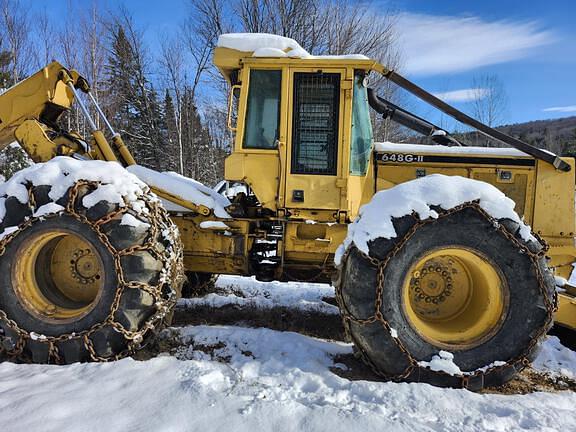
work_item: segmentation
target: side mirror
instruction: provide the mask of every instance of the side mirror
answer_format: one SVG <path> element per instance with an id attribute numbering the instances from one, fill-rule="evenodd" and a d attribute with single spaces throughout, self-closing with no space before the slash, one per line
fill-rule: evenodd
<path id="1" fill-rule="evenodd" d="M 227 125 L 230 130 L 235 132 L 237 129 L 238 109 L 240 97 L 241 85 L 233 85 L 229 93 L 228 110 Z"/>

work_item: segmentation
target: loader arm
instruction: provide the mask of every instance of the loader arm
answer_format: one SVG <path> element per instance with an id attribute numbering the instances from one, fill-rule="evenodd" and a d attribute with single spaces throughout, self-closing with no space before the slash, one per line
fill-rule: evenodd
<path id="1" fill-rule="evenodd" d="M 136 162 L 123 142 L 121 136 L 114 131 L 91 93 L 89 84 L 77 71 L 65 69 L 59 62 L 52 62 L 33 75 L 0 94 L 0 151 L 13 142 L 18 142 L 34 162 L 45 162 L 57 156 L 70 156 L 82 159 L 96 159 L 110 161 L 119 161 L 115 153 L 102 132 L 98 129 L 87 108 L 79 97 L 78 90 L 86 93 L 110 130 L 113 143 L 124 165 L 130 165 Z M 75 101 L 85 116 L 90 129 L 90 139 L 86 140 L 77 133 L 63 130 L 58 124 L 60 117 L 72 107 Z M 91 145 L 86 142 L 91 141 Z"/>

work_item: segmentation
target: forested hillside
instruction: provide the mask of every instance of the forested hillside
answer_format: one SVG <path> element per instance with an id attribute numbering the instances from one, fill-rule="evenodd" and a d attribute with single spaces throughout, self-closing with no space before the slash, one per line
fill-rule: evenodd
<path id="1" fill-rule="evenodd" d="M 556 153 L 567 156 L 576 156 L 576 116 L 547 120 L 539 120 L 516 124 L 502 126 L 497 128 L 503 132 L 523 140 L 538 147 L 546 148 Z"/>

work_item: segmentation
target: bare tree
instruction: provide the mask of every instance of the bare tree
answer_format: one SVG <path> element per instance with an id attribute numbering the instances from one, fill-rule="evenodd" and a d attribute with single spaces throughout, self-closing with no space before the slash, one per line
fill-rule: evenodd
<path id="1" fill-rule="evenodd" d="M 480 75 L 474 76 L 472 82 L 472 92 L 474 97 L 471 103 L 472 115 L 477 119 L 488 126 L 493 127 L 500 125 L 505 121 L 508 109 L 508 97 L 503 84 L 497 75 L 491 74 Z M 477 133 L 476 134 L 476 141 L 478 145 L 483 145 L 490 146 L 499 144 Z"/>
<path id="2" fill-rule="evenodd" d="M 2 48 L 9 52 L 11 59 L 10 70 L 11 80 L 14 84 L 19 81 L 29 73 L 34 60 L 33 50 L 31 45 L 30 34 L 30 24 L 29 17 L 25 9 L 20 0 L 0 0 L 0 39 L 6 44 Z"/>
<path id="3" fill-rule="evenodd" d="M 177 150 L 178 154 L 177 162 L 179 174 L 184 174 L 184 156 L 182 126 L 182 92 L 186 83 L 185 73 L 186 67 L 184 48 L 180 38 L 165 38 L 161 43 L 161 54 L 160 63 L 166 83 L 166 88 L 170 90 L 175 97 L 173 104 L 174 116 L 167 116 L 166 121 L 173 122 Z M 167 139 L 172 140 L 172 134 L 169 134 Z M 171 98 L 165 103 L 171 103 Z M 197 72 L 194 76 L 200 76 Z M 171 131 L 171 125 L 167 128 Z"/>
<path id="4" fill-rule="evenodd" d="M 97 2 L 93 1 L 89 8 L 80 18 L 80 34 L 82 58 L 81 68 L 83 73 L 91 84 L 92 92 L 98 101 L 104 78 L 104 66 L 107 52 L 105 20 L 98 9 Z"/>
<path id="5" fill-rule="evenodd" d="M 191 0 L 194 21 L 201 23 L 201 27 L 192 27 L 185 33 L 197 44 L 199 33 L 210 40 L 209 44 L 200 43 L 201 47 L 214 47 L 218 35 L 226 31 L 261 32 L 271 33 L 295 39 L 308 51 L 315 55 L 361 53 L 376 59 L 392 69 L 400 69 L 401 59 L 396 42 L 395 15 L 392 10 L 378 10 L 377 14 L 369 3 L 351 4 L 345 0 L 233 0 L 227 3 L 229 8 L 235 10 L 238 18 L 226 23 L 222 16 L 222 7 L 221 0 Z M 399 98 L 397 88 L 378 76 L 371 85 L 387 98 L 393 100 Z M 375 118 L 375 134 L 378 139 L 390 139 L 396 129 L 393 125 Z M 225 89 L 224 82 L 209 64 L 203 69 L 195 69 L 200 73 L 208 73 L 212 77 L 216 76 L 212 85 L 223 98 Z M 223 116 L 210 116 L 216 119 Z"/>
<path id="6" fill-rule="evenodd" d="M 254 33 L 266 33 L 271 31 L 271 22 L 268 20 L 269 16 L 269 1 L 253 0 L 240 0 L 235 6 L 236 11 L 241 21 L 243 29 L 247 32 Z"/>
<path id="7" fill-rule="evenodd" d="M 36 51 L 36 62 L 38 68 L 45 66 L 54 58 L 55 46 L 53 42 L 53 34 L 50 21 L 46 10 L 45 8 L 37 14 L 35 25 L 37 29 L 38 44 L 38 48 Z"/>

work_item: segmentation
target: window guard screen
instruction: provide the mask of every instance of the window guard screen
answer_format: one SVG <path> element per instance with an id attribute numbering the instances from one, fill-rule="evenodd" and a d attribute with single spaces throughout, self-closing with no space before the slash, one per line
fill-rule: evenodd
<path id="1" fill-rule="evenodd" d="M 330 73 L 294 73 L 294 104 L 291 172 L 297 174 L 310 174 L 337 175 L 337 157 L 339 114 L 340 74 Z"/>

